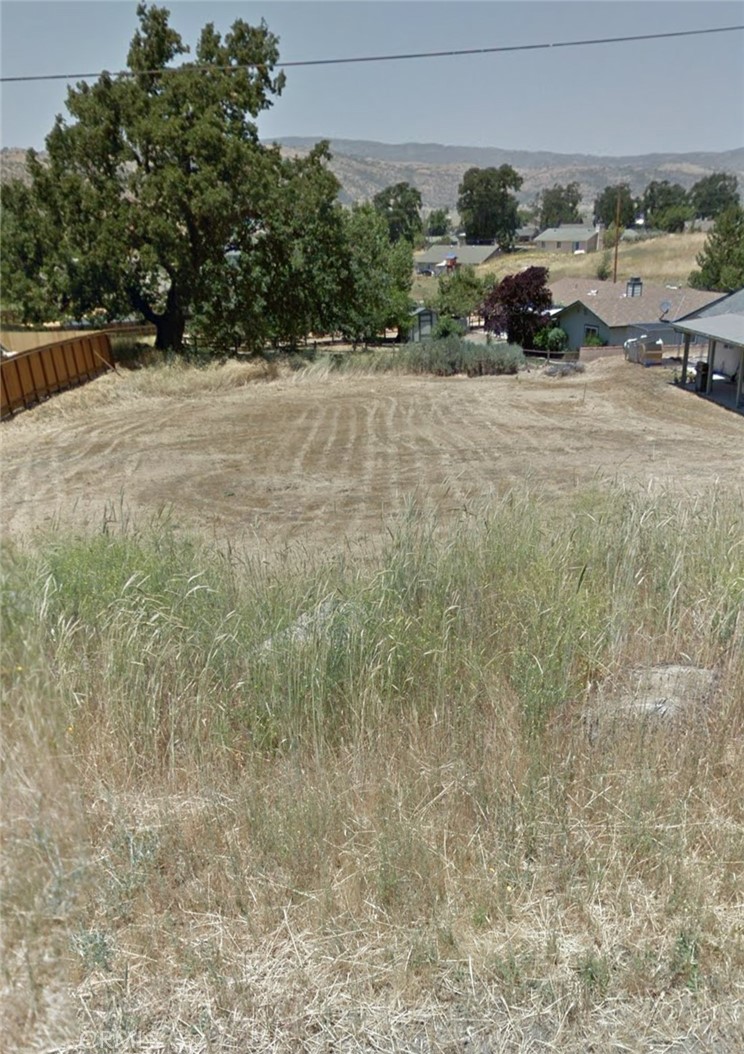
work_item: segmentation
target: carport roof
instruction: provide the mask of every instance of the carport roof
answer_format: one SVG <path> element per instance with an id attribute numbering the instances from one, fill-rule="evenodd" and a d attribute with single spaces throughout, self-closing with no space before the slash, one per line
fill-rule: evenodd
<path id="1" fill-rule="evenodd" d="M 683 332 L 701 336 L 717 341 L 744 348 L 744 315 L 736 314 L 725 314 L 710 317 L 705 319 L 680 323 L 674 323 L 674 328 Z"/>

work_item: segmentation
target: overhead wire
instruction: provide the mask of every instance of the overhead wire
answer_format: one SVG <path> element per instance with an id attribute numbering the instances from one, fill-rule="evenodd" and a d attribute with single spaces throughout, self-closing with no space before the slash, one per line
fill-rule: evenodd
<path id="1" fill-rule="evenodd" d="M 285 61 L 275 63 L 272 68 L 278 69 L 383 62 L 406 61 L 422 59 L 480 55 L 626 43 L 697 36 L 709 34 L 737 32 L 744 30 L 744 24 L 691 30 L 588 39 L 513 45 L 503 45 L 475 48 L 393 54 Z M 105 74 L 112 77 L 130 77 L 189 72 L 233 72 L 267 65 L 258 63 L 221 65 L 209 64 L 186 64 L 179 67 L 165 67 L 141 70 L 123 70 L 112 73 L 103 69 L 98 72 L 9 76 L 0 76 L 0 83 L 10 83 L 61 80 L 85 80 L 99 77 Z"/>

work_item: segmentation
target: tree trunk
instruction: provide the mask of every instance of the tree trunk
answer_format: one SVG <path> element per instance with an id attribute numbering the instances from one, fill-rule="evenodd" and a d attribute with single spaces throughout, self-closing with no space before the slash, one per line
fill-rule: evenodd
<path id="1" fill-rule="evenodd" d="M 179 308 L 172 308 L 162 314 L 155 317 L 156 335 L 155 348 L 159 350 L 171 350 L 178 351 L 182 349 L 185 326 L 185 316 Z"/>
<path id="2" fill-rule="evenodd" d="M 175 289 L 172 285 L 168 293 L 165 311 L 158 315 L 143 296 L 138 288 L 130 288 L 129 293 L 133 307 L 142 314 L 146 321 L 156 326 L 156 335 L 155 348 L 159 350 L 169 350 L 178 351 L 182 349 L 185 326 L 185 315 L 178 301 Z"/>

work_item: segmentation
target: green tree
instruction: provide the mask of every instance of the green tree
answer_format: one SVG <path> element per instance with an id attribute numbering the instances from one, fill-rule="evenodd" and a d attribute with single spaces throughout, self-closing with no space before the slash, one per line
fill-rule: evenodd
<path id="1" fill-rule="evenodd" d="M 538 197 L 540 207 L 539 224 L 542 229 L 557 227 L 562 224 L 581 223 L 581 216 L 579 210 L 581 199 L 581 194 L 578 182 L 572 182 L 564 186 L 556 183 L 552 188 L 543 190 Z"/>
<path id="2" fill-rule="evenodd" d="M 208 23 L 201 32 L 193 61 L 172 69 L 173 62 L 189 50 L 169 24 L 168 10 L 141 3 L 137 8 L 138 25 L 126 58 L 131 76 L 102 75 L 93 85 L 81 83 L 67 92 L 68 122 L 59 116 L 47 139 L 48 165 L 29 153 L 30 193 L 9 192 L 16 213 L 3 253 L 4 273 L 21 261 L 23 273 L 13 290 L 27 317 L 47 313 L 103 308 L 110 316 L 134 310 L 156 325 L 159 348 L 180 348 L 187 316 L 195 309 L 204 316 L 218 313 L 220 304 L 235 314 L 244 309 L 249 323 L 266 328 L 265 306 L 272 279 L 266 272 L 268 244 L 276 245 L 282 222 L 274 211 L 283 188 L 295 195 L 301 173 L 314 180 L 323 160 L 318 154 L 306 168 L 285 165 L 278 149 L 261 146 L 255 121 L 284 87 L 284 75 L 272 73 L 278 58 L 278 41 L 263 22 L 257 27 L 238 19 L 224 38 Z M 39 251 L 21 253 L 13 236 L 22 224 L 32 224 Z"/>
<path id="3" fill-rule="evenodd" d="M 510 165 L 503 165 L 499 168 L 471 168 L 464 175 L 459 187 L 458 210 L 469 242 L 488 242 L 497 241 L 502 250 L 509 251 L 513 248 L 515 233 L 519 225 L 517 199 L 510 191 L 519 190 L 523 182 L 522 178 Z"/>
<path id="4" fill-rule="evenodd" d="M 680 184 L 673 184 L 666 180 L 649 182 L 640 200 L 640 205 L 643 212 L 646 225 L 660 230 L 671 231 L 683 229 L 685 220 L 692 218 L 692 210 L 689 204 L 687 192 Z M 678 227 L 680 216 L 682 221 L 682 226 Z"/>
<path id="5" fill-rule="evenodd" d="M 43 274 L 45 251 L 43 231 L 46 220 L 37 208 L 31 188 L 18 179 L 0 184 L 0 214 L 2 218 L 2 252 L 0 256 L 0 273 L 2 284 L 3 311 L 22 322 L 44 320 L 47 295 L 44 282 L 37 279 Z"/>
<path id="6" fill-rule="evenodd" d="M 477 310 L 482 303 L 486 290 L 492 286 L 492 280 L 482 280 L 476 273 L 472 266 L 459 266 L 449 273 L 441 276 L 438 283 L 437 293 L 430 305 L 437 310 L 440 315 L 455 319 L 466 318 Z"/>
<path id="7" fill-rule="evenodd" d="M 422 204 L 422 198 L 418 189 L 405 182 L 400 182 L 384 189 L 373 197 L 373 206 L 386 220 L 390 241 L 395 242 L 404 239 L 413 244 L 423 227 L 420 211 Z"/>
<path id="8" fill-rule="evenodd" d="M 659 230 L 669 233 L 678 233 L 684 231 L 685 225 L 691 218 L 691 210 L 689 205 L 681 204 L 683 205 L 672 205 L 656 213 L 655 220 L 653 225 Z"/>
<path id="9" fill-rule="evenodd" d="M 694 184 L 689 193 L 689 199 L 692 205 L 695 218 L 704 219 L 715 219 L 723 212 L 740 204 L 738 189 L 738 181 L 736 175 L 719 172 L 704 177 Z"/>
<path id="10" fill-rule="evenodd" d="M 441 237 L 446 235 L 450 229 L 450 219 L 448 210 L 445 208 L 433 209 L 426 220 L 426 229 L 428 234 L 433 237 Z"/>
<path id="11" fill-rule="evenodd" d="M 338 308 L 338 328 L 346 338 L 356 343 L 368 342 L 377 338 L 388 328 L 407 329 L 411 307 L 410 293 L 413 277 L 413 254 L 411 245 L 404 239 L 394 243 L 389 240 L 387 225 L 384 219 L 371 204 L 356 205 L 344 215 L 345 254 L 343 260 L 344 282 Z"/>
<path id="12" fill-rule="evenodd" d="M 713 229 L 709 234 L 702 250 L 696 258 L 699 270 L 692 271 L 688 282 L 694 288 L 725 292 L 731 292 L 744 287 L 744 208 L 736 204 L 719 215 Z"/>
<path id="13" fill-rule="evenodd" d="M 627 182 L 615 185 L 607 186 L 595 200 L 593 213 L 595 223 L 600 223 L 605 227 L 610 227 L 616 223 L 618 203 L 618 197 L 620 202 L 620 227 L 625 228 L 633 224 L 636 215 L 637 207 Z"/>
<path id="14" fill-rule="evenodd" d="M 225 348 L 244 347 L 255 351 L 269 343 L 295 345 L 310 332 L 332 332 L 336 329 L 344 292 L 347 247 L 342 207 L 336 201 L 339 183 L 325 165 L 330 158 L 327 143 L 321 141 L 307 156 L 295 159 L 277 158 L 273 183 L 265 202 L 266 225 L 252 240 L 250 248 L 229 253 L 227 274 L 218 279 L 221 296 L 193 306 L 190 328 L 198 338 Z"/>

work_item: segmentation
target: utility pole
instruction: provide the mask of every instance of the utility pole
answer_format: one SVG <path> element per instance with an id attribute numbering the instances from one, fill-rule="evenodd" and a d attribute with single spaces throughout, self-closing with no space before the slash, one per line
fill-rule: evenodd
<path id="1" fill-rule="evenodd" d="M 615 220 L 616 238 L 614 250 L 614 260 L 613 283 L 617 283 L 618 254 L 620 235 L 620 231 L 619 227 L 620 221 L 620 212 L 621 190 L 619 186 L 618 189 L 616 207 L 616 216 Z"/>

